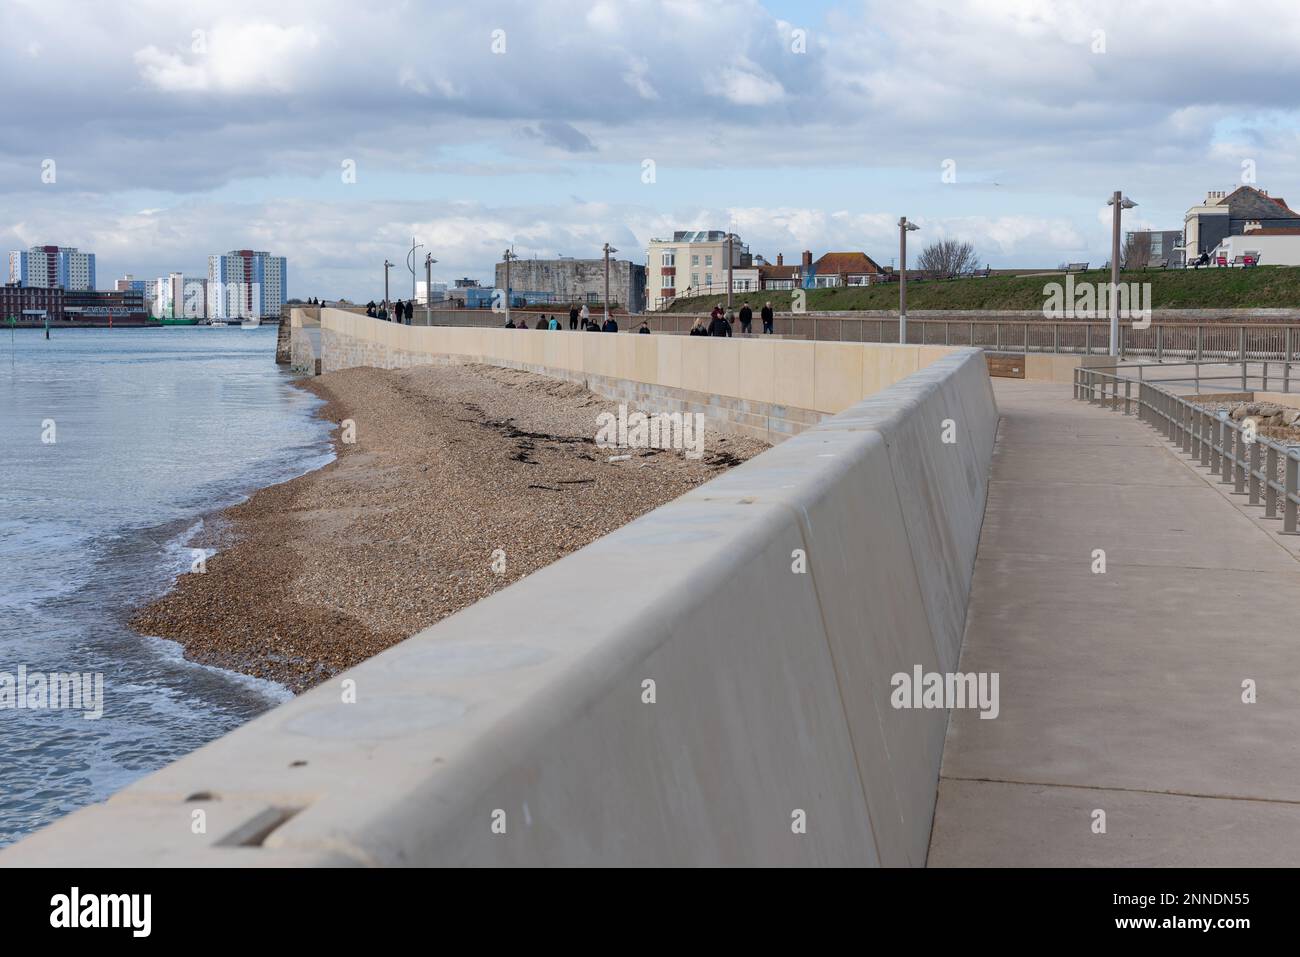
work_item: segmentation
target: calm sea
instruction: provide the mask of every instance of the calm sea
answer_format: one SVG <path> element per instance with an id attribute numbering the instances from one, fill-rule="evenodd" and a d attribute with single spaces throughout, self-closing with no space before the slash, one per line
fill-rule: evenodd
<path id="1" fill-rule="evenodd" d="M 250 719 L 290 695 L 280 686 L 183 661 L 178 644 L 135 634 L 126 623 L 132 608 L 165 591 L 192 562 L 189 539 L 218 542 L 215 512 L 246 497 L 249 492 L 321 466 L 332 457 L 325 423 L 313 417 L 320 401 L 296 387 L 274 363 L 276 328 L 216 327 L 51 331 L 0 329 L 0 846 L 108 794 Z M 25 702 L 50 703 L 49 684 L 41 692 L 38 677 L 57 674 L 103 675 L 102 718 L 85 718 L 96 707 L 93 690 L 82 698 L 82 708 L 17 708 L 20 669 L 28 675 Z"/>

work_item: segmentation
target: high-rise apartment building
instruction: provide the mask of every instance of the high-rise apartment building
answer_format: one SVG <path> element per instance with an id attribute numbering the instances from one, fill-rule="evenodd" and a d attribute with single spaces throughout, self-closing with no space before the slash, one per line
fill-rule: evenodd
<path id="1" fill-rule="evenodd" d="M 68 291 L 88 291 L 96 288 L 95 254 L 80 252 L 77 248 L 46 245 L 30 247 L 27 251 L 12 250 L 9 255 L 9 281 L 22 286 L 44 288 L 60 287 Z"/>
<path id="2" fill-rule="evenodd" d="M 273 256 L 266 252 L 247 250 L 235 250 L 227 253 L 210 256 L 207 286 L 208 316 L 216 319 L 279 317 L 286 298 L 286 259 L 281 256 Z"/>

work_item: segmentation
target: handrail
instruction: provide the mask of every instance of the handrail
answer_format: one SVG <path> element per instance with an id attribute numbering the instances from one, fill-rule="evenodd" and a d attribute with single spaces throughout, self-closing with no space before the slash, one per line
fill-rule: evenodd
<path id="1" fill-rule="evenodd" d="M 1297 534 L 1297 509 L 1300 504 L 1300 449 L 1278 443 L 1233 422 L 1226 412 L 1214 413 L 1150 381 L 1118 375 L 1095 368 L 1081 367 L 1074 370 L 1074 398 L 1120 411 L 1126 415 L 1136 413 L 1140 420 L 1164 432 L 1168 440 L 1220 478 L 1221 484 L 1233 484 L 1235 493 L 1248 495 L 1248 505 L 1259 506 L 1262 492 L 1265 518 L 1276 519 L 1279 492 L 1283 502 L 1283 534 Z M 1283 481 L 1277 479 L 1279 460 L 1285 461 Z M 1135 383 L 1138 388 L 1136 397 L 1132 394 Z M 1265 461 L 1261 467 L 1261 448 Z"/>

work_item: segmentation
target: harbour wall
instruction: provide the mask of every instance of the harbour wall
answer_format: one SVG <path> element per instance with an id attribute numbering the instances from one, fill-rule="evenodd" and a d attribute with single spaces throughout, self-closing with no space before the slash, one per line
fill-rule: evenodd
<path id="1" fill-rule="evenodd" d="M 783 343 L 771 356 L 768 402 L 795 398 L 829 414 L 772 449 L 323 684 L 117 793 L 0 852 L 0 865 L 370 866 L 413 865 L 922 865 L 925 861 L 949 712 L 891 706 L 892 675 L 956 670 L 998 419 L 983 354 L 971 349 L 946 350 L 921 367 L 920 351 L 872 358 L 870 368 L 894 370 L 894 381 L 841 353 L 821 354 L 835 387 L 790 384 L 782 369 L 819 360 L 811 344 Z M 602 376 L 652 375 L 635 337 L 589 335 L 573 348 L 562 334 L 515 333 L 511 363 L 587 363 Z M 479 360 L 498 351 L 497 339 L 423 339 L 393 325 L 391 333 L 354 335 L 399 364 L 419 346 Z M 698 360 L 681 357 L 682 384 L 742 382 L 767 359 L 731 366 L 702 342 Z M 349 333 L 325 311 L 323 361 L 329 368 L 334 335 Z M 848 382 L 883 382 L 871 395 L 845 398 Z"/>

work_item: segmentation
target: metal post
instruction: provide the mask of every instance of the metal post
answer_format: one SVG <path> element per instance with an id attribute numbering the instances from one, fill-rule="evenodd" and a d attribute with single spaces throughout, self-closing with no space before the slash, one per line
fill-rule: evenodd
<path id="1" fill-rule="evenodd" d="M 1271 445 L 1267 450 L 1265 461 L 1266 482 L 1265 487 L 1265 517 L 1271 519 L 1276 517 L 1277 505 L 1277 492 L 1273 484 L 1276 480 L 1277 464 L 1277 449 Z"/>
<path id="2" fill-rule="evenodd" d="M 1196 327 L 1196 354 L 1195 358 L 1198 363 L 1202 361 L 1203 339 L 1203 326 L 1198 324 Z"/>
<path id="3" fill-rule="evenodd" d="M 1262 379 L 1263 391 L 1268 392 L 1268 367 L 1269 365 L 1266 359 L 1263 364 L 1263 377 Z"/>
<path id="4" fill-rule="evenodd" d="M 1247 363 L 1244 356 L 1244 344 L 1241 363 L 1241 392 L 1247 392 Z M 1244 327 L 1243 329 L 1243 338 L 1244 336 Z"/>
<path id="5" fill-rule="evenodd" d="M 1060 352 L 1059 343 L 1059 334 L 1060 328 L 1059 323 L 1053 323 L 1053 348 L 1052 350 L 1054 354 Z"/>
<path id="6" fill-rule="evenodd" d="M 900 237 L 900 277 L 899 334 L 899 344 L 906 344 L 907 340 L 906 335 L 907 310 L 906 299 L 906 271 L 907 267 L 906 248 L 906 232 L 918 229 L 916 225 L 908 222 L 907 218 L 904 216 L 899 219 Z"/>
<path id="7" fill-rule="evenodd" d="M 1208 468 L 1211 463 L 1211 450 L 1213 446 L 1213 436 L 1211 432 L 1211 416 L 1204 411 L 1199 414 L 1200 420 L 1200 459 L 1201 465 Z"/>
<path id="8" fill-rule="evenodd" d="M 1120 245 L 1121 211 L 1122 196 L 1120 190 L 1113 193 L 1112 200 L 1113 208 L 1111 278 L 1109 312 L 1110 321 L 1109 350 L 1111 356 L 1118 356 L 1118 296 Z"/>
<path id="9" fill-rule="evenodd" d="M 1211 455 L 1210 468 L 1211 474 L 1218 474 L 1220 470 L 1221 457 L 1222 421 L 1215 415 L 1210 424 L 1210 449 Z"/>
<path id="10" fill-rule="evenodd" d="M 729 311 L 733 304 L 733 277 L 732 273 L 733 253 L 733 242 L 734 234 L 728 231 L 726 238 L 727 260 L 727 306 Z M 606 256 L 606 300 L 608 303 L 608 250 Z M 606 318 L 608 318 L 608 307 L 606 303 Z"/>
<path id="11" fill-rule="evenodd" d="M 1125 379 L 1124 386 L 1124 414 L 1127 415 L 1131 414 L 1131 379 Z"/>
<path id="12" fill-rule="evenodd" d="M 1181 437 L 1181 445 L 1183 453 L 1191 456 L 1192 450 L 1192 412 L 1190 404 L 1179 401 L 1179 422 Z"/>
<path id="13" fill-rule="evenodd" d="M 1156 347 L 1156 357 L 1158 362 L 1163 361 L 1163 325 L 1157 324 L 1155 329 Z"/>
<path id="14" fill-rule="evenodd" d="M 1250 444 L 1248 485 L 1249 489 L 1249 498 L 1248 503 L 1253 506 L 1259 504 L 1260 495 L 1259 480 L 1258 476 L 1260 463 L 1259 442 L 1255 441 Z"/>
<path id="15" fill-rule="evenodd" d="M 1236 433 L 1234 461 L 1233 465 L 1234 493 L 1241 494 L 1245 492 L 1245 474 L 1248 458 L 1244 443 L 1245 436 L 1243 430 Z"/>
<path id="16" fill-rule="evenodd" d="M 1244 363 L 1246 356 L 1246 332 L 1244 324 L 1243 326 L 1239 327 L 1239 359 Z"/>
<path id="17" fill-rule="evenodd" d="M 1284 501 L 1284 521 L 1283 532 L 1292 534 L 1296 532 L 1296 517 L 1297 507 L 1295 499 L 1297 492 L 1297 467 L 1299 463 L 1294 454 L 1288 454 L 1285 470 Z"/>

